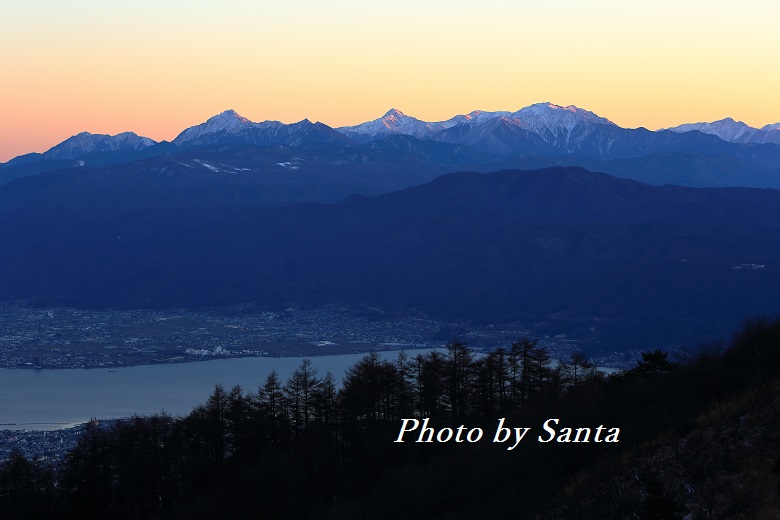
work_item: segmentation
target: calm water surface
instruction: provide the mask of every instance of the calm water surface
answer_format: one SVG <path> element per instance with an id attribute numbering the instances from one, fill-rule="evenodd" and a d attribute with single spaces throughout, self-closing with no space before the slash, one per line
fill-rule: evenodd
<path id="1" fill-rule="evenodd" d="M 196 362 L 107 369 L 74 369 L 52 370 L 0 369 L 0 429 L 55 429 L 85 422 L 93 417 L 102 418 L 126 417 L 135 414 L 150 414 L 163 411 L 173 415 L 185 415 L 197 405 L 204 403 L 217 384 L 221 384 L 228 390 L 238 384 L 246 391 L 255 392 L 272 370 L 276 370 L 283 383 L 301 363 L 302 358 L 260 358 L 221 359 Z M 310 357 L 320 377 L 330 370 L 340 384 L 346 369 L 362 358 L 364 354 Z M 398 352 L 382 352 L 381 357 L 393 360 Z M 413 350 L 408 352 L 410 357 L 429 350 Z"/>

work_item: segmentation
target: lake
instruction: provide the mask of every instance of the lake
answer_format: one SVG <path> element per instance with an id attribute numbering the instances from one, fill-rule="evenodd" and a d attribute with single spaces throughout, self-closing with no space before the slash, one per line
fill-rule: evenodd
<path id="1" fill-rule="evenodd" d="M 298 357 L 278 358 L 254 357 L 219 359 L 197 362 L 138 366 L 110 369 L 73 369 L 51 370 L 0 369 L 0 429 L 32 429 L 41 430 L 62 428 L 85 422 L 92 418 L 111 418 L 126 417 L 136 414 L 151 414 L 163 411 L 175 416 L 187 414 L 197 405 L 205 402 L 217 384 L 221 384 L 228 390 L 238 384 L 246 391 L 256 392 L 272 369 L 277 371 L 283 384 L 304 359 Z M 346 369 L 362 358 L 365 354 L 310 357 L 320 377 L 331 371 L 340 385 Z M 398 351 L 379 352 L 384 359 L 394 359 Z M 412 357 L 431 350 L 411 350 L 407 353 Z"/>

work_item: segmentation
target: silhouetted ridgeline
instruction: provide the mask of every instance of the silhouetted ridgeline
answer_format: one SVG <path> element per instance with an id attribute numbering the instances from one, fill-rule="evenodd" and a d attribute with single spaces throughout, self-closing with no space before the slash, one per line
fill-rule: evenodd
<path id="1" fill-rule="evenodd" d="M 553 369 L 545 350 L 526 340 L 477 358 L 464 343 L 452 342 L 447 351 L 386 362 L 371 354 L 349 369 L 340 389 L 329 375 L 318 376 L 307 361 L 284 383 L 271 373 L 255 392 L 217 387 L 208 402 L 180 420 L 167 416 L 137 417 L 107 428 L 92 424 L 62 468 L 50 468 L 17 455 L 0 467 L 0 518 L 537 518 L 552 519 L 615 518 L 666 519 L 683 518 L 776 518 L 780 510 L 780 437 L 780 320 L 761 319 L 745 323 L 725 351 L 719 344 L 703 345 L 698 353 L 673 362 L 663 351 L 646 352 L 634 370 L 608 377 L 595 372 L 584 357 L 577 355 Z M 404 443 L 396 443 L 402 418 L 428 418 L 433 427 L 483 427 L 486 437 L 476 443 L 415 443 L 417 435 L 407 432 Z M 571 439 L 562 428 L 620 427 L 619 443 L 536 441 L 547 436 L 541 425 L 549 418 L 559 418 L 557 439 Z M 492 440 L 500 416 L 508 427 L 531 427 L 525 439 L 512 450 Z"/>
<path id="2" fill-rule="evenodd" d="M 0 191 L 0 299 L 43 304 L 117 308 L 215 307 L 251 302 L 261 307 L 315 306 L 331 304 L 375 306 L 391 312 L 413 309 L 437 318 L 474 321 L 481 324 L 518 322 L 614 350 L 645 349 L 655 345 L 692 344 L 729 333 L 744 315 L 780 312 L 776 294 L 780 293 L 780 210 L 780 191 L 742 188 L 693 189 L 676 186 L 650 186 L 576 168 L 448 174 L 426 184 L 375 197 L 354 196 L 335 204 L 302 204 L 270 208 L 251 203 L 250 187 L 219 188 L 209 176 L 177 172 L 175 164 L 168 173 L 120 176 L 85 172 L 77 186 L 55 173 L 7 184 Z"/>

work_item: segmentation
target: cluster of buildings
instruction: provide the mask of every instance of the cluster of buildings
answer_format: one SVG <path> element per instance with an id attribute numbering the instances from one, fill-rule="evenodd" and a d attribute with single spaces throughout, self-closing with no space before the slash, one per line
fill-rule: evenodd
<path id="1" fill-rule="evenodd" d="M 20 452 L 29 459 L 42 461 L 56 466 L 62 462 L 67 452 L 76 446 L 79 438 L 87 425 L 83 424 L 68 428 L 52 430 L 33 430 L 29 429 L 19 430 L 0 430 L 0 464 L 9 458 L 14 451 Z"/>

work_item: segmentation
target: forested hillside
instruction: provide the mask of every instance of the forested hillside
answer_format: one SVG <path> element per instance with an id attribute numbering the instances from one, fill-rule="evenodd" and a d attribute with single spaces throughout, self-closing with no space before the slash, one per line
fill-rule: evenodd
<path id="1" fill-rule="evenodd" d="M 19 199 L 19 207 L 0 206 L 0 300 L 25 302 L 33 305 L 131 309 L 146 308 L 208 308 L 250 304 L 262 309 L 332 305 L 371 305 L 393 313 L 415 311 L 437 319 L 466 320 L 482 325 L 519 322 L 539 336 L 566 334 L 586 349 L 645 350 L 662 345 L 691 345 L 730 333 L 743 316 L 779 313 L 780 272 L 776 260 L 780 255 L 780 191 L 742 188 L 695 189 L 675 186 L 650 186 L 576 168 L 552 168 L 547 170 L 449 174 L 420 186 L 376 197 L 355 196 L 333 205 L 303 204 L 272 208 L 236 204 L 127 209 L 109 197 L 100 199 L 111 208 L 96 209 L 70 200 L 67 211 L 53 201 Z"/>

